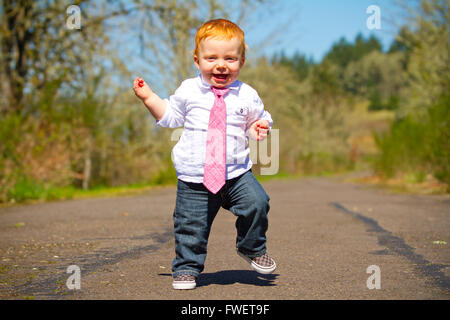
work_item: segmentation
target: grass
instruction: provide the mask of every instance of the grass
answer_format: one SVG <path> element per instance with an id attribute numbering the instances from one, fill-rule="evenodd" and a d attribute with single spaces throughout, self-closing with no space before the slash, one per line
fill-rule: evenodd
<path id="1" fill-rule="evenodd" d="M 23 183 L 22 182 L 9 191 L 9 203 L 0 204 L 0 206 L 10 206 L 18 203 L 27 204 L 60 200 L 79 199 L 102 197 L 110 197 L 132 195 L 142 194 L 146 191 L 174 184 L 171 182 L 126 185 L 114 187 L 102 186 L 97 186 L 87 190 L 80 189 L 72 186 L 64 187 L 60 187 L 46 186 L 32 182 Z"/>
<path id="2" fill-rule="evenodd" d="M 98 185 L 86 190 L 81 189 L 74 186 L 59 187 L 50 185 L 35 181 L 31 179 L 25 178 L 18 179 L 12 188 L 7 191 L 7 197 L 8 201 L 4 203 L 0 203 L 0 207 L 10 206 L 18 203 L 25 204 L 40 202 L 46 202 L 60 200 L 79 199 L 101 197 L 111 197 L 127 195 L 135 195 L 140 194 L 149 190 L 170 185 L 175 185 L 177 180 L 175 170 L 172 168 L 162 170 L 148 183 L 138 183 L 112 187 L 104 185 Z"/>

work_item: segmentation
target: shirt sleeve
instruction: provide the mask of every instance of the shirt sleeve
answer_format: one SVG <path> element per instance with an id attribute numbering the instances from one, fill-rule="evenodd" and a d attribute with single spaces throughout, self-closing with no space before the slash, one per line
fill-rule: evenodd
<path id="1" fill-rule="evenodd" d="M 257 120 L 264 120 L 268 121 L 269 125 L 269 133 L 272 128 L 273 122 L 272 118 L 269 112 L 264 109 L 264 105 L 262 101 L 259 96 L 255 93 L 249 112 L 249 114 L 246 131 L 246 134 L 249 138 L 250 136 L 248 132 L 252 123 Z"/>
<path id="2" fill-rule="evenodd" d="M 173 128 L 184 126 L 186 107 L 186 95 L 184 94 L 185 90 L 182 84 L 175 92 L 175 93 L 168 98 L 164 99 L 166 103 L 166 109 L 164 115 L 159 121 L 155 121 L 157 125 L 162 127 Z"/>

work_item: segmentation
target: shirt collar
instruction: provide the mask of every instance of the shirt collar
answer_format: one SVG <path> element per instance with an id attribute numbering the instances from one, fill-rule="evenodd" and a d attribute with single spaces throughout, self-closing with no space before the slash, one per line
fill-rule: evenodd
<path id="1" fill-rule="evenodd" d="M 198 83 L 201 88 L 205 89 L 210 90 L 211 86 L 211 85 L 206 82 L 203 78 L 201 74 L 199 74 L 198 77 Z M 234 82 L 227 86 L 228 89 L 233 90 L 239 90 L 241 83 L 239 80 L 234 81 Z"/>

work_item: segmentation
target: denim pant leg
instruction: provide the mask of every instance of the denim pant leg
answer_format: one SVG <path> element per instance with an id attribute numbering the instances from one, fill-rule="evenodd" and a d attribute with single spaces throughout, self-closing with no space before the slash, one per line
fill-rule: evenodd
<path id="1" fill-rule="evenodd" d="M 269 202 L 270 198 L 254 176 L 250 170 L 237 179 L 227 183 L 227 195 L 224 204 L 224 208 L 229 210 L 238 217 L 236 221 L 237 236 L 236 241 L 236 246 L 239 251 L 252 258 L 262 255 L 266 252 L 266 232 L 268 228 L 268 214 L 270 207 Z"/>
<path id="2" fill-rule="evenodd" d="M 208 239 L 212 223 L 220 207 L 219 195 L 213 195 L 200 183 L 189 183 L 178 180 L 176 205 L 173 217 L 174 221 L 175 249 L 176 256 L 172 264 L 172 272 L 174 277 L 180 274 L 190 274 L 196 276 L 203 271 L 206 257 Z"/>

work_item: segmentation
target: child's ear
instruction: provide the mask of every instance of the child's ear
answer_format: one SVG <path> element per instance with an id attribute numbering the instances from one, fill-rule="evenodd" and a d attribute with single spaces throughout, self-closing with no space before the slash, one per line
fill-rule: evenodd
<path id="1" fill-rule="evenodd" d="M 240 68 L 243 66 L 245 62 L 245 58 L 241 58 L 240 64 Z"/>
<path id="2" fill-rule="evenodd" d="M 199 57 L 198 59 L 197 55 L 194 54 L 193 56 L 194 62 L 198 70 L 199 68 L 200 70 L 199 63 Z"/>

